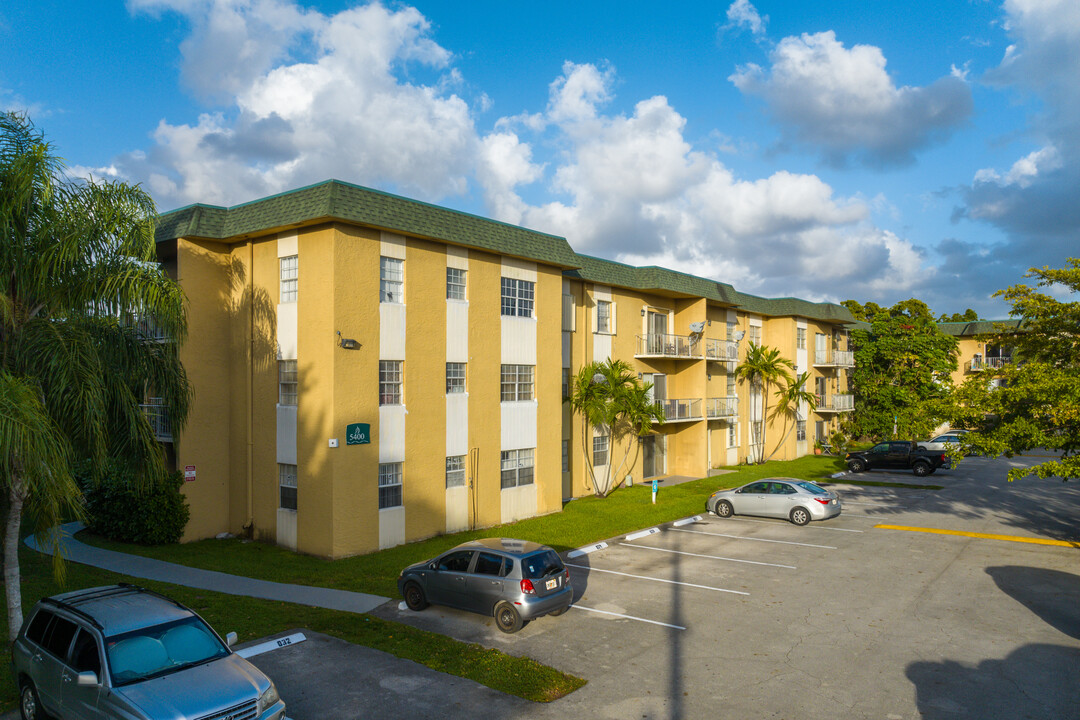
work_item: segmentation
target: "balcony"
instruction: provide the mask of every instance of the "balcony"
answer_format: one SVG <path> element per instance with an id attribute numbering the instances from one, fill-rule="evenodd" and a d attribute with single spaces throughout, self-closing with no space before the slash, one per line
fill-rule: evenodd
<path id="1" fill-rule="evenodd" d="M 738 396 L 727 396 L 729 397 L 712 398 L 706 399 L 706 416 L 711 419 L 736 417 L 738 413 Z"/>
<path id="2" fill-rule="evenodd" d="M 853 394 L 840 394 L 828 395 L 816 394 L 817 402 L 816 413 L 828 413 L 849 412 L 854 410 Z"/>
<path id="3" fill-rule="evenodd" d="M 173 438 L 170 423 L 168 418 L 163 398 L 148 398 L 148 402 L 140 405 L 141 410 L 145 413 L 153 431 L 156 439 L 160 442 L 172 442 Z"/>
<path id="4" fill-rule="evenodd" d="M 984 357 L 977 355 L 967 362 L 965 368 L 967 372 L 981 372 L 989 370 L 999 370 L 1012 363 L 1012 358 L 1008 356 L 998 357 Z"/>
<path id="5" fill-rule="evenodd" d="M 705 339 L 705 356 L 707 360 L 712 361 L 734 364 L 738 362 L 738 344 L 734 341 L 710 339 Z"/>
<path id="6" fill-rule="evenodd" d="M 129 319 L 126 324 L 135 329 L 140 338 L 148 341 L 161 343 L 172 342 L 173 338 L 162 328 L 158 324 L 155 318 L 150 315 L 137 315 Z"/>
<path id="7" fill-rule="evenodd" d="M 817 350 L 815 354 L 814 367 L 821 367 L 844 368 L 853 368 L 855 364 L 854 362 L 853 351 L 846 351 L 834 350 L 830 352 L 826 350 Z"/>
<path id="8" fill-rule="evenodd" d="M 696 336 L 686 336 L 666 334 L 637 335 L 637 351 L 634 358 L 677 358 L 702 359 L 701 348 L 701 339 Z"/>
<path id="9" fill-rule="evenodd" d="M 703 419 L 701 412 L 701 399 L 665 399 L 655 401 L 662 408 L 665 418 L 665 423 L 684 422 L 689 422 L 698 421 Z"/>

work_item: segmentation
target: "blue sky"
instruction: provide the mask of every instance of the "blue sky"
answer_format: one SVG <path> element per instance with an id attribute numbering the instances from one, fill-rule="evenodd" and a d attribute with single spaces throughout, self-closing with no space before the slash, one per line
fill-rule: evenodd
<path id="1" fill-rule="evenodd" d="M 794 3 L 741 0 L 725 3 L 292 2 L 288 0 L 132 0 L 121 2 L 7 3 L 0 11 L 0 109 L 27 111 L 75 172 L 142 183 L 164 211 L 194 202 L 232 205 L 333 177 L 565 236 L 578 251 L 636 264 L 659 264 L 721 280 L 750 293 L 834 301 L 851 298 L 889 304 L 915 295 L 942 313 L 974 307 L 985 317 L 1002 317 L 1007 307 L 989 296 L 1035 265 L 1059 266 L 1080 250 L 1080 4 L 1073 0 Z"/>

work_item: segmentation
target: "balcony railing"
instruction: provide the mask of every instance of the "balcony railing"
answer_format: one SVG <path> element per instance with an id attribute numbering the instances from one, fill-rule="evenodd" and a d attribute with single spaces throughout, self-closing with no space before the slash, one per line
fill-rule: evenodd
<path id="1" fill-rule="evenodd" d="M 734 341 L 710 339 L 705 339 L 705 356 L 708 360 L 734 363 L 738 361 L 738 344 Z"/>
<path id="2" fill-rule="evenodd" d="M 979 372 L 987 370 L 999 370 L 1012 362 L 1012 358 L 1007 356 L 1001 357 L 989 357 L 975 356 L 967 364 L 967 368 L 968 372 Z"/>
<path id="3" fill-rule="evenodd" d="M 706 399 L 706 415 L 710 418 L 724 418 L 737 416 L 738 412 L 738 399 L 735 395 L 730 397 L 712 398 Z"/>
<path id="4" fill-rule="evenodd" d="M 155 318 L 150 315 L 142 315 L 131 318 L 127 323 L 135 329 L 139 336 L 146 340 L 157 342 L 171 342 L 172 338 L 164 329 L 159 326 Z"/>
<path id="5" fill-rule="evenodd" d="M 637 352 L 635 357 L 676 357 L 700 359 L 702 355 L 700 338 L 696 336 L 686 336 L 666 334 L 637 335 Z"/>
<path id="6" fill-rule="evenodd" d="M 148 398 L 148 402 L 139 406 L 146 415 L 157 440 L 164 442 L 172 442 L 173 438 L 171 428 L 163 398 Z"/>
<path id="7" fill-rule="evenodd" d="M 665 418 L 665 423 L 690 421 L 694 421 L 703 419 L 701 413 L 701 399 L 665 399 L 656 401 L 663 410 Z"/>
<path id="8" fill-rule="evenodd" d="M 823 412 L 848 412 L 854 409 L 853 395 L 849 394 L 841 394 L 827 395 L 817 394 L 817 404 L 816 411 L 820 413 Z"/>
<path id="9" fill-rule="evenodd" d="M 815 352 L 815 366 L 843 367 L 846 368 L 854 367 L 854 360 L 853 351 L 846 351 L 834 350 L 830 352 L 826 350 L 819 350 Z"/>

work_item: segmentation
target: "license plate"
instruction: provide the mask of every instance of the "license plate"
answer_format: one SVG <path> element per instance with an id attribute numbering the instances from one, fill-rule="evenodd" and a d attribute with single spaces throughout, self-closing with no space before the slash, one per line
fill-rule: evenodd
<path id="1" fill-rule="evenodd" d="M 557 588 L 558 584 L 558 578 L 546 581 L 546 589 L 551 590 Z"/>

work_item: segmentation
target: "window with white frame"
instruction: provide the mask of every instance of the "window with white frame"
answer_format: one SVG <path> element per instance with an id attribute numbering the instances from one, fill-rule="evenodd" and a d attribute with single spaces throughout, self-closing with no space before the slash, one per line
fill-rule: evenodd
<path id="1" fill-rule="evenodd" d="M 761 327 L 751 325 L 749 328 L 749 341 L 755 343 L 753 344 L 761 346 Z"/>
<path id="2" fill-rule="evenodd" d="M 387 303 L 404 303 L 403 283 L 404 279 L 404 261 L 398 258 L 380 257 L 380 302 Z"/>
<path id="3" fill-rule="evenodd" d="M 534 300 L 534 282 L 511 278 L 501 277 L 501 316 L 532 317 Z"/>
<path id="4" fill-rule="evenodd" d="M 735 341 L 736 323 L 730 321 L 726 323 L 726 340 L 731 341 Z"/>
<path id="5" fill-rule="evenodd" d="M 446 295 L 447 299 L 458 300 L 466 300 L 466 270 L 461 268 L 447 267 L 446 272 L 446 278 L 447 282 Z"/>
<path id="6" fill-rule="evenodd" d="M 737 377 L 733 372 L 729 372 L 726 376 L 726 395 L 729 397 L 734 397 L 737 393 L 736 385 L 737 381 Z"/>
<path id="7" fill-rule="evenodd" d="M 381 360 L 379 364 L 379 405 L 393 405 L 402 404 L 402 361 L 393 361 Z"/>
<path id="8" fill-rule="evenodd" d="M 298 393 L 298 379 L 297 360 L 278 360 L 279 380 L 279 405 L 296 406 Z"/>
<path id="9" fill-rule="evenodd" d="M 737 425 L 733 422 L 728 425 L 728 447 L 733 448 L 737 446 Z"/>
<path id="10" fill-rule="evenodd" d="M 507 402 L 532 400 L 534 396 L 534 366 L 528 365 L 501 365 L 501 401 Z"/>
<path id="11" fill-rule="evenodd" d="M 384 463 L 379 465 L 379 510 L 403 506 L 402 487 L 402 463 Z"/>
<path id="12" fill-rule="evenodd" d="M 298 294 L 298 255 L 292 255 L 279 258 L 280 274 L 280 290 L 279 303 L 296 303 Z"/>
<path id="13" fill-rule="evenodd" d="M 533 484 L 534 464 L 534 449 L 520 449 L 501 452 L 501 488 L 504 489 Z"/>
<path id="14" fill-rule="evenodd" d="M 564 439 L 562 442 L 562 472 L 569 472 L 569 440 Z"/>
<path id="15" fill-rule="evenodd" d="M 446 457 L 446 488 L 459 487 L 464 487 L 466 478 L 465 471 L 465 455 L 460 456 L 450 456 Z"/>
<path id="16" fill-rule="evenodd" d="M 796 423 L 796 429 L 797 441 L 806 441 L 806 420 L 798 420 Z"/>
<path id="17" fill-rule="evenodd" d="M 279 508 L 296 511 L 297 507 L 297 466 L 289 464 L 279 464 Z"/>
<path id="18" fill-rule="evenodd" d="M 806 328 L 797 328 L 797 341 L 796 345 L 797 349 L 806 349 Z"/>
<path id="19" fill-rule="evenodd" d="M 598 466 L 607 465 L 609 456 L 609 436 L 605 435 L 593 436 L 593 465 Z"/>
<path id="20" fill-rule="evenodd" d="M 611 302 L 602 300 L 597 300 L 597 322 L 596 333 L 611 333 Z"/>
<path id="21" fill-rule="evenodd" d="M 446 365 L 446 394 L 464 393 L 466 390 L 466 363 L 452 363 L 448 362 Z"/>

